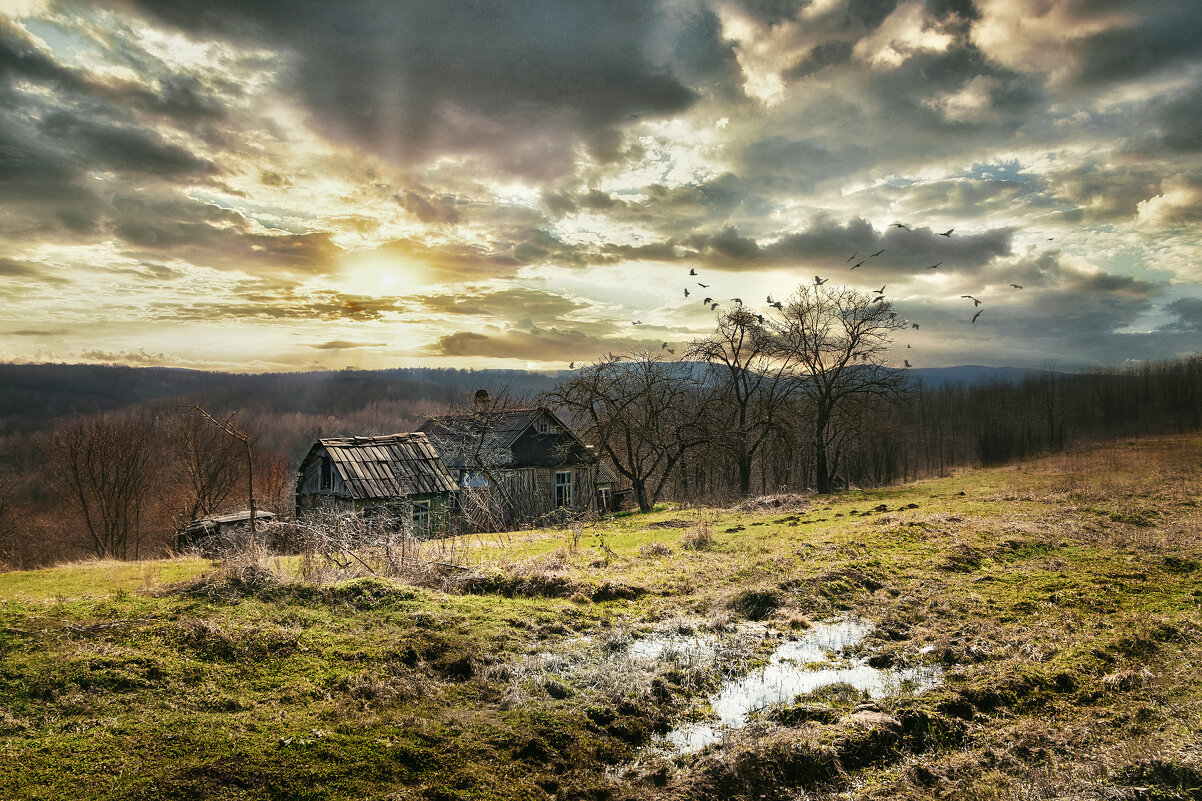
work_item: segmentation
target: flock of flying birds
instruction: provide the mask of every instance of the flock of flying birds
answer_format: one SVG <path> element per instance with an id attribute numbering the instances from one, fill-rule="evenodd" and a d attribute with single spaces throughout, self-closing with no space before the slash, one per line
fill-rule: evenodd
<path id="1" fill-rule="evenodd" d="M 971 295 L 962 295 L 961 298 L 971 300 L 977 310 L 970 321 L 974 325 L 985 309 L 978 309 L 983 305 L 982 301 Z M 851 266 L 852 271 L 864 265 L 868 259 L 878 257 L 885 252 L 883 248 L 861 259 Z M 722 303 L 707 295 L 702 302 L 714 312 Z M 879 289 L 873 291 L 876 295 L 872 302 L 884 301 L 886 284 Z M 770 294 L 766 297 L 768 306 L 778 309 L 782 309 L 782 302 L 773 300 Z M 831 280 L 815 275 L 813 280 L 814 286 L 821 286 Z M 896 221 L 890 227 L 911 231 L 911 227 Z M 675 355 L 675 350 L 670 347 L 670 343 L 664 342 L 660 349 Z M 936 234 L 946 238 L 951 238 L 955 228 L 942 232 Z M 855 261 L 860 252 L 856 251 L 844 262 L 850 264 Z M 933 270 L 938 268 L 944 263 L 942 260 L 925 268 Z M 744 305 L 742 299 L 736 297 L 729 300 L 740 306 Z M 688 275 L 692 277 L 700 277 L 695 269 L 690 267 Z M 1011 282 L 1010 287 L 1017 290 L 1022 290 L 1024 286 Z M 682 291 L 686 298 L 693 294 L 687 286 Z M 697 286 L 707 290 L 710 285 L 696 281 Z M 920 324 L 911 322 L 911 329 L 920 330 Z M 644 324 L 642 320 L 635 320 L 630 323 L 635 326 Z M 913 366 L 907 359 L 903 359 L 904 366 L 908 368 Z M 757 313 L 758 320 L 763 323 L 765 318 Z M 568 368 L 575 369 L 573 361 Z M 867 360 L 867 355 L 863 353 L 863 358 Z M 906 348 L 912 347 L 907 343 Z"/>

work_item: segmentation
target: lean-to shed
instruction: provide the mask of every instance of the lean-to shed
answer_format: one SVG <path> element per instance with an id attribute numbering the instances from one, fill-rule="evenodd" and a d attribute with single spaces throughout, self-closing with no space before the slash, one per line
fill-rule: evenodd
<path id="1" fill-rule="evenodd" d="M 298 516 L 317 508 L 363 511 L 370 514 L 408 514 L 412 520 L 414 533 L 420 536 L 439 535 L 449 532 L 451 508 L 457 485 L 432 444 L 423 433 L 399 433 L 381 436 L 332 438 L 322 439 L 313 445 L 301 464 L 297 480 L 296 503 Z"/>

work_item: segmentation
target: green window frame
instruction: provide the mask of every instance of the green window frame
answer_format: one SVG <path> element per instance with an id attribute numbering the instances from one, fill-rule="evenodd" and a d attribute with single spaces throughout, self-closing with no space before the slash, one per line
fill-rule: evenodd
<path id="1" fill-rule="evenodd" d="M 556 507 L 568 507 L 572 506 L 572 501 L 573 483 L 571 471 L 557 471 L 554 478 L 555 504 Z"/>

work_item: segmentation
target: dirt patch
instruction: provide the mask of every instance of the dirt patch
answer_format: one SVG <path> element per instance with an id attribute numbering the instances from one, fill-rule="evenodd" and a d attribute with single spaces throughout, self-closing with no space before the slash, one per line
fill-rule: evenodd
<path id="1" fill-rule="evenodd" d="M 744 501 L 734 507 L 735 511 L 746 512 L 757 512 L 771 510 L 805 511 L 810 508 L 814 493 L 784 493 L 756 497 Z"/>
<path id="2" fill-rule="evenodd" d="M 659 521 L 648 524 L 645 528 L 650 529 L 666 529 L 689 528 L 693 523 L 683 519 L 669 519 L 667 520 Z"/>

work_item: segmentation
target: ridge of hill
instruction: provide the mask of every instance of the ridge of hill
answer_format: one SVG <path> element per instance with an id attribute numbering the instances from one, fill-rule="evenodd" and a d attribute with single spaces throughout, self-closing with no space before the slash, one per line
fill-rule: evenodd
<path id="1" fill-rule="evenodd" d="M 116 410 L 150 401 L 179 399 L 219 407 L 249 406 L 273 413 L 290 412 L 340 414 L 360 409 L 372 403 L 401 400 L 446 404 L 467 399 L 477 388 L 506 386 L 515 397 L 546 391 L 572 373 L 566 370 L 544 372 L 506 369 L 405 368 L 250 374 L 223 373 L 174 368 L 73 364 L 0 364 L 0 433 L 29 432 L 44 428 L 55 419 L 82 413 Z M 1021 368 L 971 365 L 942 368 L 915 368 L 907 372 L 927 385 L 987 382 L 1016 383 L 1039 371 Z"/>

